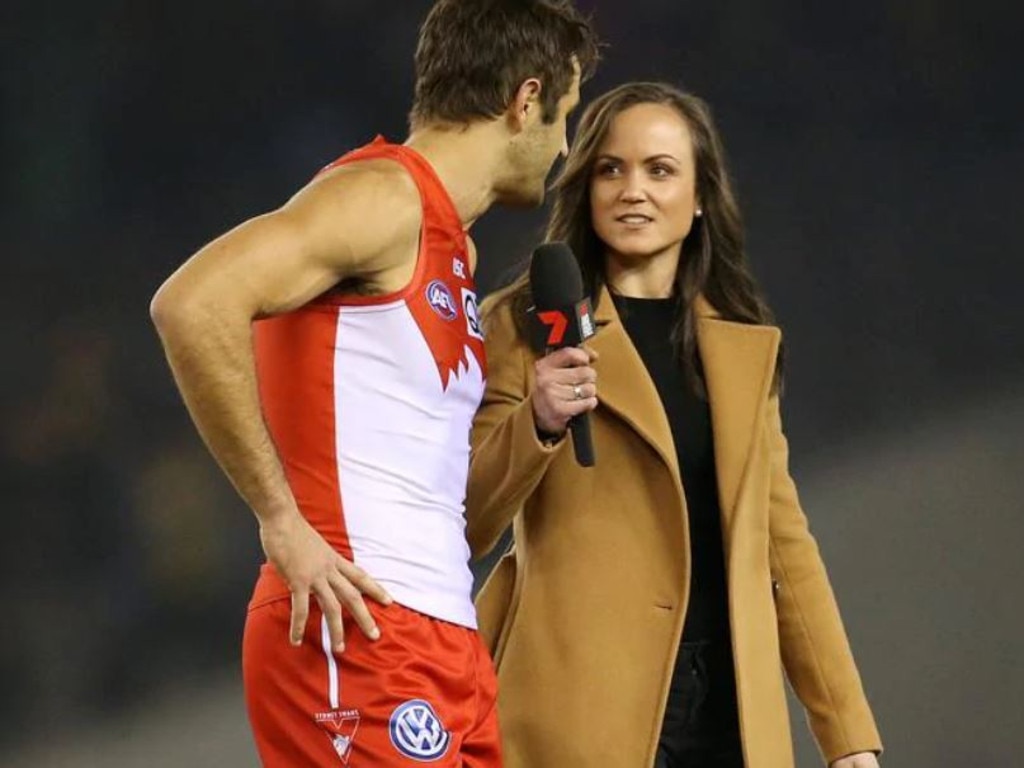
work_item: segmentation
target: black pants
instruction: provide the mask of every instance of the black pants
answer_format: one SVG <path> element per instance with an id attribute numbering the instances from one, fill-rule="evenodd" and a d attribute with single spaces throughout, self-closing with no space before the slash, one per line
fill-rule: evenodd
<path id="1" fill-rule="evenodd" d="M 744 768 L 739 728 L 732 657 L 728 640 L 713 643 L 704 641 L 682 643 L 675 667 L 654 768 Z"/>

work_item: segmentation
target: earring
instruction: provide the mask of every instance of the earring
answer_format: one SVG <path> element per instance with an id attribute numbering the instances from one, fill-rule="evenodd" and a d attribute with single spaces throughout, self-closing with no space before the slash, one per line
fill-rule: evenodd
<path id="1" fill-rule="evenodd" d="M 696 217 L 700 217 L 704 214 L 702 208 L 698 207 L 697 207 L 695 211 L 695 215 Z"/>

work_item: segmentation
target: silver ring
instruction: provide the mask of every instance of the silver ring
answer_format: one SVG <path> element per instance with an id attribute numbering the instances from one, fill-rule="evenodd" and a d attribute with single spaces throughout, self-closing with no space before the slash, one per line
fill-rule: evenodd
<path id="1" fill-rule="evenodd" d="M 575 400 L 583 399 L 583 394 L 581 386 L 578 384 L 573 384 L 573 395 Z"/>

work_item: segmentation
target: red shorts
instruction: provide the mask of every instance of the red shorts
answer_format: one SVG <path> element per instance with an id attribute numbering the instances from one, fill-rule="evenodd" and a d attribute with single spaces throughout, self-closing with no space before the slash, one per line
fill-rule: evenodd
<path id="1" fill-rule="evenodd" d="M 385 607 L 367 599 L 368 606 L 382 633 L 378 642 L 368 641 L 349 614 L 345 616 L 346 649 L 341 655 L 331 652 L 325 623 L 314 599 L 302 646 L 289 645 L 290 599 L 288 595 L 250 604 L 243 641 L 243 671 L 247 709 L 260 758 L 265 768 L 368 768 L 432 764 L 440 767 L 497 768 L 501 766 L 500 738 L 495 704 L 497 683 L 491 659 L 476 631 L 433 618 L 395 604 Z"/>

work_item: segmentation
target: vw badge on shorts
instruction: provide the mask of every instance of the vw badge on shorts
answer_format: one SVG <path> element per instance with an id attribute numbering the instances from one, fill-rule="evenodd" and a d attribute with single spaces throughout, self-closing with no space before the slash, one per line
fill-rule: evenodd
<path id="1" fill-rule="evenodd" d="M 425 762 L 436 760 L 445 754 L 451 741 L 451 735 L 446 730 L 430 704 L 423 700 L 410 700 L 397 707 L 391 715 L 389 729 L 391 740 L 396 749 L 404 755 L 414 760 Z"/>

